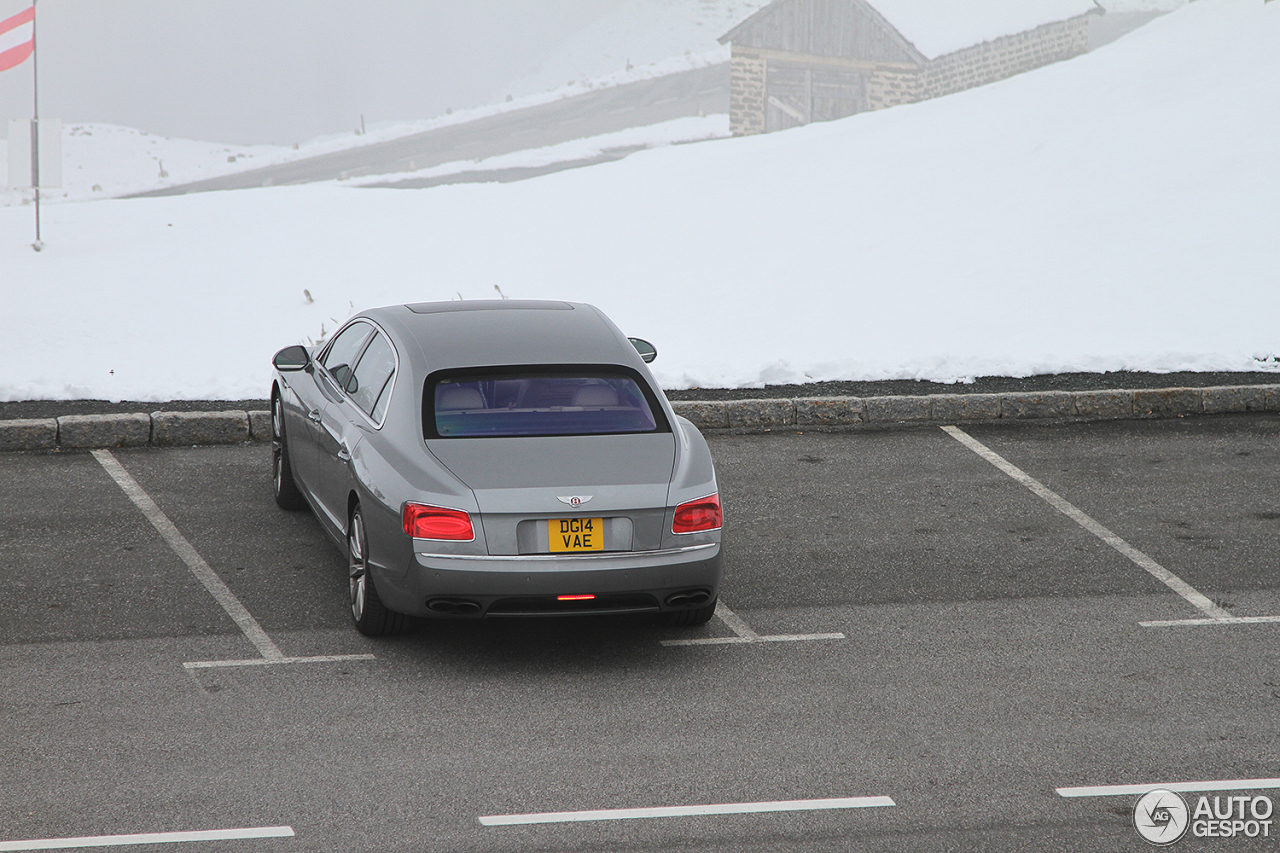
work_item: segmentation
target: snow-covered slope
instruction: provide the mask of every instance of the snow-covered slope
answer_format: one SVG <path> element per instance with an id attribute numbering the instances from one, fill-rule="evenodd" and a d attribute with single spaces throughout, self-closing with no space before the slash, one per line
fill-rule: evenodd
<path id="1" fill-rule="evenodd" d="M 240 398 L 265 394 L 271 352 L 285 344 L 317 338 L 361 306 L 416 300 L 508 296 L 588 300 L 661 349 L 655 372 L 668 387 L 840 378 L 919 377 L 952 380 L 980 374 L 1113 369 L 1249 369 L 1280 348 L 1280 254 L 1273 227 L 1280 218 L 1280 98 L 1280 2 L 1199 0 L 1094 53 L 956 96 L 771 135 L 662 148 L 616 162 L 512 184 L 464 185 L 405 191 L 322 185 L 51 206 L 44 220 L 45 252 L 31 252 L 29 209 L 0 209 L 0 399 L 97 396 L 115 399 Z"/>
<path id="2" fill-rule="evenodd" d="M 106 198 L 239 171 L 284 159 L 290 150 L 274 146 L 237 146 L 161 137 L 134 129 L 104 124 L 87 123 L 63 126 L 62 130 L 63 180 L 60 188 L 42 193 L 42 197 L 54 202 Z M 7 182 L 0 181 L 0 206 L 31 202 L 31 190 L 7 190 Z M 6 173 L 7 142 L 0 139 L 0 180 Z"/>
<path id="3" fill-rule="evenodd" d="M 717 37 L 761 6 L 767 0 L 619 0 L 607 13 L 592 19 L 536 65 L 517 74 L 493 96 L 493 103 L 414 121 L 383 122 L 369 126 L 364 134 L 329 134 L 294 147 L 230 145 L 164 137 L 129 128 L 97 123 L 72 124 L 63 127 L 63 185 L 42 196 L 50 203 L 106 198 L 158 189 L 273 164 L 381 142 L 506 111 L 530 107 L 597 89 L 649 79 L 729 60 L 728 48 L 717 43 Z M 0 207 L 30 203 L 31 190 L 8 190 L 6 181 L 7 143 L 0 127 Z"/>
<path id="4" fill-rule="evenodd" d="M 523 94 L 559 88 L 567 84 L 599 80 L 626 69 L 642 69 L 682 57 L 698 57 L 705 61 L 729 61 L 729 48 L 718 43 L 718 38 L 738 23 L 769 2 L 765 0 L 616 0 L 607 13 L 568 37 L 560 48 L 533 67 L 526 69 L 509 83 L 507 90 Z"/>
<path id="5" fill-rule="evenodd" d="M 957 2 L 953 0 L 872 0 L 872 5 L 892 26 L 927 58 L 931 59 L 978 44 L 1033 29 L 1042 25 L 1070 19 L 1097 10 L 1092 0 L 982 0 L 978 2 Z"/>
<path id="6" fill-rule="evenodd" d="M 60 188 L 42 192 L 43 204 L 114 198 L 182 184 L 351 147 L 370 141 L 382 141 L 439 126 L 443 121 L 381 126 L 354 140 L 348 136 L 319 138 L 297 149 L 275 146 L 235 146 L 161 137 L 126 128 L 95 123 L 63 127 L 64 174 Z M 727 114 L 701 118 L 691 117 L 585 138 L 538 149 L 519 151 L 481 161 L 452 162 L 429 168 L 352 181 L 353 186 L 384 180 L 400 180 L 582 160 L 612 148 L 637 146 L 652 147 L 729 136 Z M 27 205 L 32 201 L 31 189 L 4 189 L 4 143 L 0 141 L 0 206 Z"/>

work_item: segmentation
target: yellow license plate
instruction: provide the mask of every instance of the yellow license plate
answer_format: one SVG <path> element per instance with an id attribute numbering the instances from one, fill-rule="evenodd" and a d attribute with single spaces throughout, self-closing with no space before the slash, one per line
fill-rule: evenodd
<path id="1" fill-rule="evenodd" d="M 603 518 L 575 518 L 573 519 L 552 519 L 548 521 L 549 541 L 549 551 L 554 552 L 578 552 L 603 550 Z"/>

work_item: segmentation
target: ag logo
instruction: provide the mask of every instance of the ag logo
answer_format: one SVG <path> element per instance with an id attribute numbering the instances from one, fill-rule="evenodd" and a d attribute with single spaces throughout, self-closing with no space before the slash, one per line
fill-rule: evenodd
<path id="1" fill-rule="evenodd" d="M 1177 793 L 1162 789 L 1155 789 L 1144 794 L 1135 805 L 1133 819 L 1136 830 L 1146 840 L 1158 846 L 1169 845 L 1181 839 L 1188 829 L 1189 821 L 1189 811 L 1185 800 Z"/>

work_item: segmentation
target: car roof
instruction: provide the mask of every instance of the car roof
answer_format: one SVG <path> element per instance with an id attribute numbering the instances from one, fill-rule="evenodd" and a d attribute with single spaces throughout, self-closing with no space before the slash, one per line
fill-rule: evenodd
<path id="1" fill-rule="evenodd" d="M 582 303 L 529 300 L 469 300 L 465 301 L 419 303 L 374 309 L 357 314 L 373 319 L 398 338 L 417 342 L 429 371 L 473 367 L 542 364 L 621 364 L 633 366 L 639 356 L 623 334 L 596 307 Z"/>

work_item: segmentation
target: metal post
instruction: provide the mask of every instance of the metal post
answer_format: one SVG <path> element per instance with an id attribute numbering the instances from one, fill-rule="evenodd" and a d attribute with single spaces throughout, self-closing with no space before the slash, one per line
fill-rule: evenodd
<path id="1" fill-rule="evenodd" d="M 39 160 L 39 121 L 38 98 L 38 56 L 36 0 L 32 1 L 33 16 L 32 23 L 33 101 L 32 150 L 32 180 L 35 196 L 35 218 L 36 238 L 32 246 L 35 251 L 39 252 L 43 248 L 40 225 L 40 183 Z"/>

